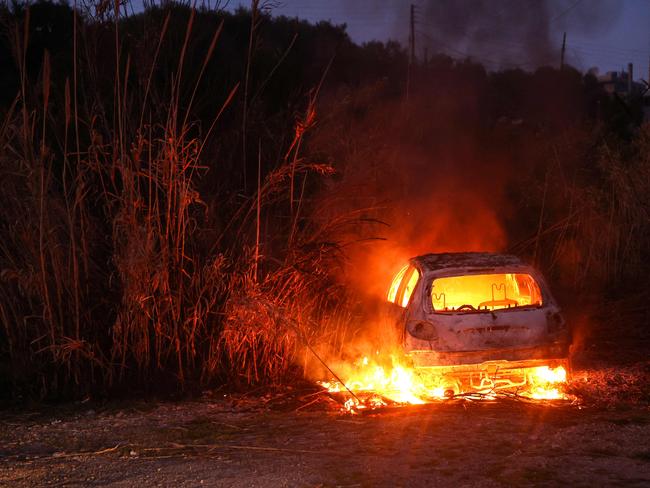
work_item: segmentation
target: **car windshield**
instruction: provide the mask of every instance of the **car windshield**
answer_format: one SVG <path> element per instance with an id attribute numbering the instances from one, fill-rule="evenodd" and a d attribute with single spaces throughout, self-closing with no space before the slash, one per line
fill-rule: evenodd
<path id="1" fill-rule="evenodd" d="M 435 312 L 468 312 L 489 311 L 521 307 L 542 306 L 542 296 L 538 285 L 531 275 L 520 273 L 500 273 L 498 274 L 477 274 L 445 277 L 434 279 L 431 288 L 431 302 Z"/>

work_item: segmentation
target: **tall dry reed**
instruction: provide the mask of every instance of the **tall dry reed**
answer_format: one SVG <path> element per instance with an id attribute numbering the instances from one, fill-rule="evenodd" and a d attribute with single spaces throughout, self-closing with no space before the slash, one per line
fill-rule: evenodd
<path id="1" fill-rule="evenodd" d="M 331 167 L 304 162 L 296 152 L 291 163 L 282 162 L 276 171 L 259 176 L 257 191 L 233 207 L 230 187 L 212 197 L 224 207 L 208 209 L 198 190 L 205 169 L 206 149 L 219 139 L 218 121 L 238 96 L 238 83 L 233 83 L 207 128 L 192 119 L 192 106 L 224 25 L 216 24 L 196 78 L 184 77 L 197 13 L 191 9 L 175 67 L 167 75 L 167 99 L 153 80 L 160 76 L 158 62 L 170 26 L 171 10 L 163 19 L 150 43 L 152 55 L 149 66 L 136 65 L 124 42 L 118 2 L 112 17 L 104 10 L 103 19 L 90 26 L 73 12 L 73 68 L 62 86 L 53 85 L 51 61 L 46 53 L 38 79 L 32 77 L 25 64 L 29 47 L 29 7 L 22 19 L 12 26 L 14 55 L 21 74 L 21 91 L 0 126 L 1 204 L 5 210 L 0 217 L 0 318 L 3 326 L 1 362 L 5 363 L 12 393 L 54 397 L 84 396 L 129 387 L 190 386 L 234 379 L 248 383 L 277 380 L 291 369 L 296 350 L 317 331 L 320 322 L 335 307 L 342 293 L 331 277 L 341 257 L 337 244 L 328 242 L 328 229 L 310 222 L 305 210 L 285 220 L 275 216 L 292 205 L 288 189 L 293 178 L 303 177 L 303 189 L 309 174 L 330 175 Z M 108 97 L 94 75 L 108 68 L 97 50 L 107 29 L 112 29 L 112 85 Z M 217 230 L 215 241 L 206 246 L 200 230 L 216 216 L 227 224 Z M 274 226 L 273 246 L 259 234 L 263 218 L 265 229 Z"/>

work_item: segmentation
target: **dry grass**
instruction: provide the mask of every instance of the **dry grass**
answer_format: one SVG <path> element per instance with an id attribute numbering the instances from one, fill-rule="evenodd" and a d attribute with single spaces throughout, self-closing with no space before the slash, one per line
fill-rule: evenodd
<path id="1" fill-rule="evenodd" d="M 650 402 L 650 366 L 647 361 L 630 366 L 613 368 L 606 367 L 595 370 L 576 371 L 574 377 L 568 388 L 568 392 L 577 396 L 587 405 L 608 408 L 627 406 L 647 406 Z"/>
<path id="2" fill-rule="evenodd" d="M 602 292 L 607 299 L 615 299 L 624 294 L 639 293 L 638 284 L 646 281 L 648 250 L 650 246 L 650 199 L 650 125 L 646 124 L 640 128 L 634 140 L 630 142 L 600 140 L 591 163 L 585 164 L 586 153 L 572 154 L 576 141 L 560 143 L 553 148 L 554 161 L 548 166 L 543 188 L 538 191 L 541 204 L 540 226 L 536 234 L 514 246 L 513 252 L 533 252 L 540 264 L 573 289 Z M 579 163 L 571 162 L 572 158 L 582 159 Z M 603 137 L 596 131 L 592 137 Z M 588 146 L 584 151 L 594 152 Z"/>
<path id="3" fill-rule="evenodd" d="M 214 51 L 222 25 L 217 26 L 197 79 L 188 84 L 182 77 L 195 16 L 190 14 L 170 94 L 165 101 L 152 107 L 152 76 L 170 20 L 168 14 L 159 30 L 151 66 L 137 70 L 123 49 L 117 11 L 112 25 L 115 50 L 115 77 L 109 104 L 81 73 L 100 61 L 80 47 L 93 35 L 78 21 L 74 41 L 74 73 L 69 73 L 62 94 L 51 83 L 51 66 L 46 55 L 39 80 L 29 79 L 24 63 L 29 43 L 29 9 L 23 24 L 15 27 L 14 47 L 22 75 L 21 93 L 0 126 L 1 204 L 5 210 L 0 219 L 0 313 L 12 392 L 40 396 L 78 396 L 122 386 L 141 386 L 162 380 L 170 385 L 207 384 L 227 378 L 248 383 L 279 380 L 291 367 L 297 349 L 316 332 L 323 317 L 335 308 L 340 292 L 330 277 L 341 258 L 338 245 L 328 241 L 328 228 L 315 225 L 306 216 L 304 194 L 295 203 L 289 192 L 295 179 L 302 178 L 303 190 L 308 174 L 330 175 L 331 167 L 303 162 L 298 152 L 268 175 L 259 175 L 258 190 L 232 211 L 228 189 L 224 190 L 221 219 L 230 222 L 220 229 L 223 238 L 207 248 L 199 237 L 199 224 L 213 218 L 198 191 L 198 183 L 206 168 L 202 163 L 209 140 L 219 137 L 215 124 L 239 91 L 235 84 L 209 128 L 203 129 L 190 120 L 191 104 L 207 64 Z M 279 249 L 271 250 L 259 237 L 262 217 L 278 225 L 276 237 L 287 239 Z M 299 205 L 289 220 L 273 219 L 281 210 L 294 206 Z M 182 92 L 192 93 L 188 107 L 181 104 Z"/>

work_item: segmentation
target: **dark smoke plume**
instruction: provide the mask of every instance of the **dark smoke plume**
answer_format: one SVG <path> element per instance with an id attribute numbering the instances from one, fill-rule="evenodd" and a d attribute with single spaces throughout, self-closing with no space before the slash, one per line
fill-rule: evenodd
<path id="1" fill-rule="evenodd" d="M 622 9 L 622 2 L 615 0 L 423 0 L 410 2 L 391 0 L 341 1 L 337 4 L 348 12 L 352 19 L 362 19 L 372 14 L 373 18 L 394 19 L 393 31 L 389 34 L 407 45 L 408 41 L 410 3 L 415 5 L 416 57 L 422 59 L 425 48 L 430 56 L 440 52 L 458 59 L 472 58 L 480 61 L 490 69 L 518 67 L 530 70 L 547 65 L 558 66 L 563 32 L 567 31 L 569 39 L 574 35 L 604 33 L 616 20 Z M 579 62 L 569 58 L 567 62 Z"/>
<path id="2" fill-rule="evenodd" d="M 381 297 L 394 273 L 411 257 L 427 252 L 506 251 L 511 244 L 507 226 L 514 211 L 510 188 L 520 188 L 522 175 L 545 163 L 539 156 L 547 145 L 546 139 L 537 137 L 535 132 L 540 126 L 567 123 L 571 118 L 558 101 L 564 96 L 571 101 L 571 94 L 563 94 L 560 87 L 545 91 L 539 89 L 544 83 L 528 85 L 516 102 L 517 123 L 524 126 L 521 147 L 513 147 L 514 136 L 494 122 L 503 114 L 508 125 L 511 115 L 507 108 L 514 95 L 496 109 L 491 104 L 489 83 L 480 70 L 473 75 L 462 75 L 444 64 L 431 63 L 437 74 L 411 93 L 407 116 L 402 98 L 390 101 L 378 93 L 357 94 L 359 106 L 367 107 L 359 114 L 350 115 L 353 103 L 332 101 L 326 104 L 332 126 L 311 141 L 314 148 L 337 154 L 342 176 L 338 183 L 327 189 L 326 201 L 318 207 L 340 212 L 342 203 L 380 209 L 368 215 L 388 224 L 372 235 L 386 239 L 347 249 L 350 256 L 349 276 L 363 290 Z M 610 19 L 620 8 L 608 0 L 592 0 L 585 6 L 575 0 L 428 0 L 417 4 L 417 30 L 429 29 L 429 55 L 444 51 L 456 58 L 467 58 L 462 52 L 478 53 L 474 59 L 481 63 L 487 58 L 503 65 L 514 60 L 528 59 L 530 71 L 540 66 L 559 63 L 559 46 L 554 47 L 552 37 L 568 14 L 583 19 L 583 24 L 571 19 L 571 25 L 590 30 L 604 25 L 605 13 Z M 352 2 L 346 7 L 352 17 L 358 16 L 362 3 L 387 18 L 392 11 L 397 23 L 408 19 L 409 3 L 386 0 Z M 538 119 L 526 107 L 545 106 L 544 117 Z M 525 87 L 517 78 L 510 81 L 512 89 Z"/>
<path id="3" fill-rule="evenodd" d="M 501 1 L 485 0 L 427 0 L 420 9 L 420 34 L 427 46 L 434 51 L 442 51 L 454 57 L 466 57 L 470 55 L 493 67 L 513 65 L 529 68 L 545 65 L 554 65 L 558 63 L 562 31 L 570 27 L 572 34 L 601 31 L 615 19 L 621 8 L 621 3 L 610 0 L 591 0 L 585 3 L 574 0 L 505 0 Z"/>

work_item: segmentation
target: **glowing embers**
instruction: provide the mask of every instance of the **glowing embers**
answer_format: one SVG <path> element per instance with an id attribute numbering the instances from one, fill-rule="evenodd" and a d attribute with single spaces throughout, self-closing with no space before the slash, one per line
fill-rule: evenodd
<path id="1" fill-rule="evenodd" d="M 431 403 L 447 399 L 482 400 L 496 400 L 500 398 L 513 398 L 531 401 L 540 400 L 564 400 L 570 398 L 563 392 L 568 377 L 565 368 L 561 366 L 553 368 L 546 366 L 539 366 L 509 370 L 477 371 L 462 374 L 441 370 L 420 369 L 409 366 L 395 354 L 383 359 L 378 353 L 375 358 L 364 357 L 345 368 L 348 374 L 340 378 L 343 383 L 336 380 L 318 382 L 331 393 L 337 396 L 343 405 L 343 410 L 352 413 L 367 411 L 389 406 L 413 405 Z"/>
<path id="2" fill-rule="evenodd" d="M 412 266 L 406 265 L 397 273 L 392 282 L 387 297 L 388 301 L 396 304 L 402 307 L 406 307 L 408 305 L 410 297 L 418 282 L 420 275 L 417 269 Z"/>
<path id="3" fill-rule="evenodd" d="M 535 306 L 541 306 L 542 299 L 539 287 L 533 278 L 529 274 L 513 273 L 502 273 L 498 274 L 481 274 L 444 277 L 434 279 L 431 288 L 431 302 L 435 312 L 467 312 L 488 311 L 518 307 Z"/>
<path id="4" fill-rule="evenodd" d="M 499 371 L 498 369 L 492 372 L 484 371 L 468 375 L 467 382 L 463 384 L 464 394 L 478 394 L 496 398 L 500 393 L 509 396 L 516 396 L 533 399 L 542 400 L 567 399 L 563 391 L 567 378 L 566 368 L 560 366 L 553 368 L 546 366 L 533 367 Z"/>

